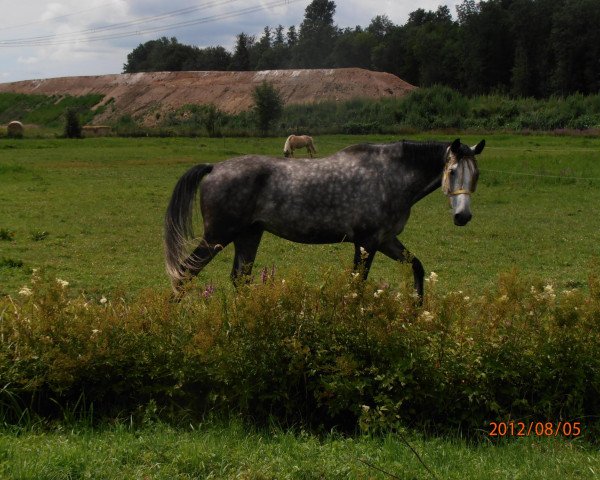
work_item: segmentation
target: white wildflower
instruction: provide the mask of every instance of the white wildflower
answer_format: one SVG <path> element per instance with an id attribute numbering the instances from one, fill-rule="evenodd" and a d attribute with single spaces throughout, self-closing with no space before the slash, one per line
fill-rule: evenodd
<path id="1" fill-rule="evenodd" d="M 470 297 L 468 296 L 464 296 L 464 301 L 468 302 L 470 301 Z"/>
<path id="2" fill-rule="evenodd" d="M 105 304 L 107 303 L 107 299 L 104 295 L 100 300 L 100 303 L 104 305 Z"/>
<path id="3" fill-rule="evenodd" d="M 56 282 L 63 288 L 66 288 L 69 284 L 69 282 L 58 278 L 56 278 Z"/>
<path id="4" fill-rule="evenodd" d="M 19 294 L 19 295 L 26 296 L 30 296 L 34 293 L 33 292 L 29 287 L 25 286 L 24 286 L 20 289 Z"/>
<path id="5" fill-rule="evenodd" d="M 433 284 L 437 282 L 438 280 L 438 274 L 433 271 L 432 271 L 426 281 L 431 283 Z"/>
<path id="6" fill-rule="evenodd" d="M 362 260 L 366 260 L 367 259 L 369 255 L 367 251 L 362 247 L 360 247 L 360 256 Z"/>
<path id="7" fill-rule="evenodd" d="M 375 298 L 379 298 L 379 296 L 385 291 L 382 289 L 378 289 L 375 293 L 374 291 L 374 296 Z"/>
<path id="8" fill-rule="evenodd" d="M 366 405 L 361 405 L 361 407 L 364 412 L 368 412 L 370 410 L 370 406 Z"/>
<path id="9" fill-rule="evenodd" d="M 552 285 L 548 284 L 549 285 L 544 286 L 544 290 L 542 294 L 542 297 L 547 299 L 554 300 L 556 296 Z"/>

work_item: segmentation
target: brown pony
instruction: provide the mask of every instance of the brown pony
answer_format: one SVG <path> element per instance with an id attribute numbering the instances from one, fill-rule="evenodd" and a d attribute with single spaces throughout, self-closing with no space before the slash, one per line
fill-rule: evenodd
<path id="1" fill-rule="evenodd" d="M 287 139 L 284 146 L 284 153 L 285 157 L 293 157 L 293 153 L 295 149 L 306 147 L 311 159 L 316 152 L 314 145 L 312 137 L 306 135 L 298 136 L 294 135 L 290 135 Z"/>

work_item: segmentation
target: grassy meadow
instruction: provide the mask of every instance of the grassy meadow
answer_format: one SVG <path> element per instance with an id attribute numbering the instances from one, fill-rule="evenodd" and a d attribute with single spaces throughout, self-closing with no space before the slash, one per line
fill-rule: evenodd
<path id="1" fill-rule="evenodd" d="M 80 140 L 47 139 L 31 140 L 3 140 L 0 144 L 0 239 L 0 294 L 15 293 L 28 279 L 32 269 L 38 268 L 70 282 L 72 287 L 91 293 L 104 294 L 119 286 L 132 293 L 144 288 L 168 288 L 163 270 L 161 232 L 163 215 L 174 184 L 184 170 L 199 162 L 212 162 L 247 153 L 280 155 L 284 139 L 103 138 Z M 400 240 L 423 262 L 427 272 L 436 271 L 444 288 L 471 291 L 495 284 L 498 273 L 517 268 L 523 275 L 553 283 L 564 288 L 584 285 L 590 265 L 599 254 L 600 218 L 596 212 L 600 201 L 600 138 L 548 136 L 469 135 L 462 140 L 474 143 L 486 136 L 487 145 L 480 159 L 481 176 L 477 193 L 472 198 L 473 221 L 465 228 L 453 226 L 447 202 L 439 190 L 416 205 Z M 325 269 L 350 267 L 353 247 L 343 244 L 311 246 L 290 243 L 266 234 L 257 257 L 257 269 L 275 266 L 279 277 L 291 271 L 301 271 L 309 280 L 317 282 Z M 216 257 L 200 276 L 199 283 L 213 283 L 228 289 L 232 255 L 231 246 Z M 392 141 L 394 136 L 327 136 L 316 138 L 319 155 L 326 155 L 348 145 L 365 141 Z M 398 278 L 398 265 L 381 255 L 375 259 L 371 277 L 394 285 Z M 453 135 L 411 137 L 416 138 L 452 139 Z"/>
<path id="2" fill-rule="evenodd" d="M 25 315 L 32 305 L 46 305 L 48 318 L 59 319 L 50 328 L 43 325 L 45 312 L 31 314 L 40 339 L 56 334 L 55 359 L 77 358 L 77 347 L 68 338 L 81 339 L 85 349 L 101 327 L 85 323 L 104 307 L 87 303 L 106 296 L 114 314 L 144 311 L 143 300 L 170 288 L 163 267 L 161 234 L 163 215 L 174 184 L 185 170 L 199 162 L 213 162 L 249 152 L 280 156 L 284 138 L 99 138 L 82 140 L 48 139 L 0 140 L 0 296 L 15 298 L 0 313 L 1 322 L 17 321 L 6 311 L 13 308 Z M 507 438 L 473 444 L 462 439 L 460 430 L 452 437 L 426 436 L 412 430 L 400 435 L 317 435 L 300 430 L 288 431 L 277 426 L 257 430 L 246 424 L 191 420 L 176 427 L 162 424 L 149 403 L 136 419 L 116 418 L 112 424 L 95 425 L 90 411 L 65 410 L 63 421 L 44 422 L 35 417 L 0 428 L 0 478 L 20 479 L 121 478 L 298 478 L 393 478 L 434 479 L 404 442 L 405 437 L 438 478 L 596 478 L 600 473 L 600 453 L 589 432 L 582 438 Z M 423 263 L 427 272 L 439 275 L 434 298 L 426 300 L 426 307 L 436 314 L 450 311 L 454 305 L 467 319 L 469 306 L 477 304 L 478 312 L 486 312 L 484 292 L 496 288 L 499 276 L 513 275 L 528 293 L 530 284 L 539 287 L 529 295 L 540 318 L 572 307 L 564 290 L 587 291 L 590 272 L 598 270 L 600 227 L 600 138 L 582 136 L 471 134 L 460 138 L 473 145 L 484 137 L 488 143 L 479 160 L 481 177 L 472 201 L 473 220 L 464 229 L 453 225 L 446 198 L 438 190 L 415 206 L 401 240 Z M 318 287 L 336 272 L 351 268 L 352 245 L 298 245 L 266 234 L 259 250 L 255 273 L 275 267 L 275 279 L 298 278 Z M 472 354 L 489 338 L 492 358 L 495 339 L 515 344 L 511 359 L 536 357 L 516 328 L 495 325 L 493 332 L 485 330 L 484 320 L 457 332 L 475 336 Z M 172 361 L 167 346 L 142 342 L 149 328 L 141 323 L 124 336 L 112 339 L 125 357 L 140 346 L 140 359 L 158 351 L 156 363 Z M 233 247 L 228 247 L 201 273 L 197 281 L 200 288 L 210 283 L 226 295 L 233 295 L 229 280 Z M 30 283 L 33 269 L 69 282 L 68 289 L 39 294 L 36 300 L 21 300 L 20 289 Z M 401 289 L 407 271 L 382 255 L 376 258 L 370 275 L 376 285 L 385 283 Z M 315 138 L 319 157 L 352 144 L 398 140 L 392 136 L 334 136 Z M 164 330 L 174 346 L 179 338 L 167 325 L 172 306 L 148 307 L 153 329 Z M 597 324 L 598 289 L 589 294 L 586 323 L 578 324 L 578 333 Z M 553 342 L 544 343 L 544 331 L 538 334 L 540 345 L 560 347 L 568 362 L 569 341 L 560 342 L 561 326 L 549 328 Z M 181 308 L 191 323 L 195 312 L 209 318 L 216 302 Z M 0 415 L 8 409 L 11 385 L 0 385 Z M 503 299 L 490 296 L 490 312 L 511 311 Z M 261 299 L 276 312 L 282 287 Z M 457 135 L 437 133 L 404 138 L 451 140 Z M 596 346 L 591 336 L 574 355 L 582 357 Z M 520 320 L 533 336 L 536 329 L 525 312 Z M 71 325 L 60 325 L 63 313 L 76 311 Z M 86 296 L 71 305 L 62 293 Z M 468 369 L 472 364 L 469 349 L 451 355 L 464 355 Z M 50 298 L 57 299 L 55 310 L 43 302 Z M 424 312 L 415 311 L 413 316 L 425 322 Z M 131 304 L 123 305 L 119 297 L 131 297 Z M 256 354 L 250 345 L 244 359 Z M 433 335 L 441 321 L 429 325 Z M 30 346 L 32 355 L 37 347 L 34 336 Z M 70 363 L 56 366 L 68 373 Z M 264 339 L 274 335 L 266 326 Z M 142 368 L 133 362 L 124 368 Z M 22 323 L 20 333 L 31 331 Z M 549 292 L 561 301 L 549 300 Z M 370 306 L 378 304 L 370 294 Z M 316 321 L 313 332 L 320 332 Z"/>

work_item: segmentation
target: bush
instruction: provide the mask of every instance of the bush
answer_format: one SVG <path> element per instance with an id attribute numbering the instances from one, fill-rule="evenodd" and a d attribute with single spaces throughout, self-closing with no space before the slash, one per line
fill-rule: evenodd
<path id="1" fill-rule="evenodd" d="M 467 99 L 457 92 L 448 87 L 440 86 L 435 86 L 430 88 L 416 90 L 409 94 L 399 107 L 396 113 L 396 121 L 405 126 L 414 127 L 427 130 L 439 128 L 462 128 L 469 111 L 469 104 Z"/>
<path id="2" fill-rule="evenodd" d="M 82 138 L 82 131 L 79 119 L 78 112 L 73 108 L 67 108 L 65 112 L 65 123 L 64 136 L 67 138 Z"/>
<path id="3" fill-rule="evenodd" d="M 521 419 L 546 421 L 579 420 L 587 433 L 599 432 L 600 390 L 600 278 L 591 274 L 587 292 L 576 290 L 555 292 L 551 285 L 526 285 L 515 272 L 500 276 L 497 288 L 472 299 L 461 292 L 436 293 L 434 276 L 430 277 L 424 307 L 416 306 L 408 279 L 398 291 L 346 275 L 326 277 L 322 285 L 309 285 L 297 278 L 279 282 L 263 271 L 263 284 L 242 287 L 237 295 L 214 292 L 212 285 L 199 292 L 192 290 L 180 305 L 170 302 L 168 295 L 150 291 L 129 302 L 116 293 L 110 300 L 71 295 L 66 281 L 42 279 L 35 273 L 30 286 L 23 287 L 18 298 L 0 298 L 0 385 L 0 413 L 6 421 L 17 421 L 26 405 L 31 413 L 52 417 L 82 405 L 97 416 L 138 415 L 149 404 L 156 405 L 161 416 L 176 418 L 200 417 L 208 412 L 240 414 L 258 423 L 271 421 L 315 427 L 374 431 L 409 425 L 437 432 L 460 431 L 470 435 L 487 429 L 490 421 Z"/>
<path id="4" fill-rule="evenodd" d="M 283 101 L 279 93 L 272 84 L 264 81 L 253 90 L 254 110 L 257 120 L 258 127 L 262 134 L 266 135 L 271 124 L 281 117 L 283 109 Z"/>

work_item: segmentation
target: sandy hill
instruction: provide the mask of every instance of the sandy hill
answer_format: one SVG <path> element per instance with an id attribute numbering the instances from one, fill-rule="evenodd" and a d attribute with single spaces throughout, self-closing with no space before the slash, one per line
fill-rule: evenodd
<path id="1" fill-rule="evenodd" d="M 0 92 L 10 92 L 32 94 L 80 96 L 95 93 L 105 95 L 102 104 L 112 101 L 114 106 L 106 109 L 101 115 L 96 117 L 95 122 L 106 122 L 127 114 L 142 119 L 147 124 L 155 123 L 158 113 L 163 114 L 187 104 L 204 104 L 213 103 L 220 109 L 229 113 L 236 113 L 252 107 L 252 90 L 264 80 L 272 83 L 280 92 L 285 104 L 298 104 L 325 101 L 341 101 L 358 98 L 400 97 L 417 88 L 391 74 L 354 68 L 341 69 L 293 70 L 276 70 L 248 72 L 191 71 L 185 72 L 161 72 L 53 78 L 0 84 Z"/>

